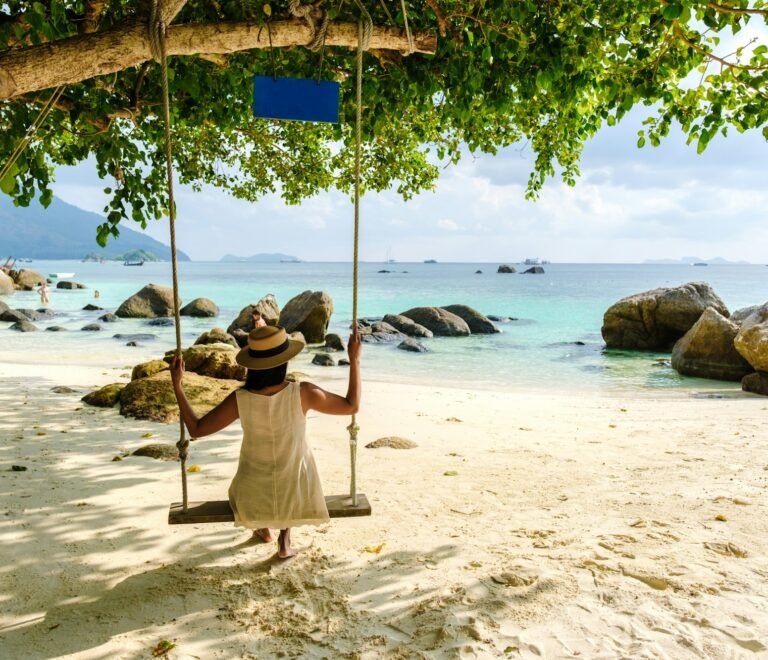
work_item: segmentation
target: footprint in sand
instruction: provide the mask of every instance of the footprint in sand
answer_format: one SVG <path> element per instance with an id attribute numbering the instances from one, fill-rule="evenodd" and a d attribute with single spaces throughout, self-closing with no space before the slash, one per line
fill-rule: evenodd
<path id="1" fill-rule="evenodd" d="M 723 543 L 709 542 L 705 542 L 704 545 L 706 548 L 724 556 L 729 556 L 741 558 L 744 558 L 748 556 L 748 552 L 735 544 L 730 542 Z"/>
<path id="2" fill-rule="evenodd" d="M 496 583 L 504 586 L 513 587 L 526 587 L 530 586 L 536 582 L 539 577 L 530 571 L 525 569 L 516 569 L 516 572 L 503 572 L 491 576 L 491 579 Z"/>

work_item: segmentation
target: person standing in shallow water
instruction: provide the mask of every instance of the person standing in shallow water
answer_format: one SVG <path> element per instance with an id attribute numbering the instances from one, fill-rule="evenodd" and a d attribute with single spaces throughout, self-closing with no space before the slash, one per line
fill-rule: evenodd
<path id="1" fill-rule="evenodd" d="M 237 362 L 248 369 L 244 387 L 232 393 L 221 403 L 201 418 L 197 417 L 186 398 L 183 387 L 184 361 L 178 356 L 171 363 L 171 378 L 182 418 L 192 438 L 199 438 L 213 434 L 240 418 L 243 434 L 237 471 L 229 488 L 229 499 L 235 518 L 235 526 L 253 529 L 253 539 L 266 543 L 274 541 L 272 530 L 280 530 L 277 540 L 277 556 L 283 560 L 296 554 L 291 543 L 291 529 L 296 526 L 325 524 L 329 519 L 321 482 L 313 456 L 305 437 L 307 412 L 311 410 L 334 415 L 350 415 L 358 412 L 361 396 L 360 363 L 361 344 L 359 334 L 354 331 L 349 340 L 348 349 L 350 364 L 347 396 L 334 394 L 308 382 L 297 383 L 286 380 L 288 361 L 304 348 L 304 343 L 290 338 L 281 326 L 268 326 L 260 319 L 253 319 L 257 325 L 248 335 L 248 343 L 237 355 Z"/>
<path id="2" fill-rule="evenodd" d="M 40 297 L 41 304 L 46 305 L 50 303 L 49 296 L 49 290 L 48 285 L 46 280 L 43 280 L 38 290 Z"/>

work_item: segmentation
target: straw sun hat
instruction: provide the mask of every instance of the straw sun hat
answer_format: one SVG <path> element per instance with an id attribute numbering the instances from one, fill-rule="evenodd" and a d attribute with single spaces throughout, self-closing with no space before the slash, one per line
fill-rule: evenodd
<path id="1" fill-rule="evenodd" d="M 302 341 L 289 338 L 284 328 L 277 326 L 263 326 L 252 329 L 248 336 L 248 344 L 237 353 L 236 359 L 237 363 L 249 369 L 260 370 L 270 369 L 286 363 L 303 349 L 305 345 Z"/>

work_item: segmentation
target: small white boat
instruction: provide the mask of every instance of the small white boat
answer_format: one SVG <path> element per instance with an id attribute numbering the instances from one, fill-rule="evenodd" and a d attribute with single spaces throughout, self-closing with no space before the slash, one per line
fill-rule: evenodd
<path id="1" fill-rule="evenodd" d="M 48 273 L 48 277 L 52 279 L 65 279 L 74 277 L 75 273 L 73 272 L 61 272 L 57 273 Z"/>

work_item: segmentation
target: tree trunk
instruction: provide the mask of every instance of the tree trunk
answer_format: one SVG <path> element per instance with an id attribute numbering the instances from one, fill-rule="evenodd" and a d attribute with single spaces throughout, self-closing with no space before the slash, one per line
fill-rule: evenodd
<path id="1" fill-rule="evenodd" d="M 16 47 L 0 53 L 0 99 L 8 99 L 35 91 L 79 82 L 94 77 L 113 73 L 139 65 L 152 58 L 146 19 L 132 19 L 103 32 L 85 34 L 32 47 Z M 270 46 L 266 27 L 257 23 L 174 24 L 167 28 L 167 55 L 227 54 L 250 49 L 265 49 Z M 276 48 L 307 45 L 313 36 L 305 22 L 293 19 L 273 22 L 270 29 L 272 45 Z M 404 33 L 398 28 L 374 27 L 369 49 L 408 52 L 408 42 Z M 350 48 L 357 47 L 357 23 L 330 23 L 324 44 Z M 435 54 L 437 42 L 436 35 L 429 31 L 413 32 L 415 53 Z"/>

